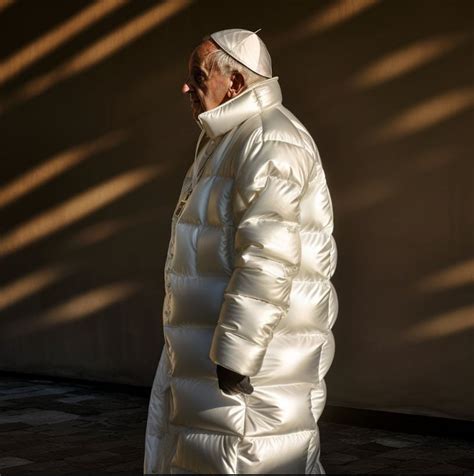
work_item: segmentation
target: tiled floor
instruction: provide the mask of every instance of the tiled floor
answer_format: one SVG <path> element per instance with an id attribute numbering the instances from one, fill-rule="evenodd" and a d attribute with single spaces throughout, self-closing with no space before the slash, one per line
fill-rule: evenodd
<path id="1" fill-rule="evenodd" d="M 41 378 L 26 378 L 11 376 L 0 378 L 0 476 L 19 474 L 94 474 L 124 472 L 128 474 L 142 474 L 144 436 L 148 401 L 148 391 L 133 390 L 129 387 L 111 386 L 81 382 L 49 380 Z M 321 421 L 322 462 L 328 474 L 464 474 L 472 476 L 474 472 L 474 449 L 472 440 L 408 434 Z"/>

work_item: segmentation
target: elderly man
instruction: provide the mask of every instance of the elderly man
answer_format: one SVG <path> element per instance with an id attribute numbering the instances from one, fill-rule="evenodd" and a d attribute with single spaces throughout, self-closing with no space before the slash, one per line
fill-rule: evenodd
<path id="1" fill-rule="evenodd" d="M 234 29 L 217 32 L 204 39 L 192 52 L 183 92 L 189 96 L 193 116 L 201 130 L 193 163 L 187 171 L 173 218 L 165 272 L 166 291 L 163 309 L 164 346 L 153 384 L 148 411 L 144 464 L 144 474 L 181 473 L 291 473 L 326 474 L 321 464 L 318 420 L 326 402 L 325 376 L 333 360 L 335 347 L 331 329 L 338 314 L 337 295 L 330 280 L 335 270 L 337 258 L 331 200 L 318 150 L 308 131 L 284 105 L 277 75 L 273 77 L 270 55 L 256 32 Z"/>

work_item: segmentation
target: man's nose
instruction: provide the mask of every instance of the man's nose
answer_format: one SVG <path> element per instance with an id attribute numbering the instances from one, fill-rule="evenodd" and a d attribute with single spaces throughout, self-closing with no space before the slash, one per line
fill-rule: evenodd
<path id="1" fill-rule="evenodd" d="M 191 89 L 188 84 L 189 83 L 185 82 L 182 87 L 182 93 L 187 94 Z"/>

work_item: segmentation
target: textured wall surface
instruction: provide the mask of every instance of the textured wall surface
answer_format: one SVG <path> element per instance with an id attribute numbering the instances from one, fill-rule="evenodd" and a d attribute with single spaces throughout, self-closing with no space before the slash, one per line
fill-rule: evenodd
<path id="1" fill-rule="evenodd" d="M 474 419 L 473 355 L 473 215 L 472 158 L 473 54 L 471 1 L 344 1 L 240 2 L 230 13 L 228 2 L 80 1 L 0 2 L 0 279 L 0 369 L 150 386 L 163 343 L 161 320 L 164 263 L 169 237 L 171 216 L 184 175 L 192 160 L 198 129 L 191 117 L 187 99 L 180 92 L 190 52 L 205 34 L 229 27 L 258 28 L 272 55 L 274 72 L 280 78 L 284 104 L 305 123 L 319 147 L 333 201 L 339 260 L 333 281 L 339 296 L 339 316 L 335 326 L 336 358 L 327 377 L 329 403 L 366 408 Z"/>

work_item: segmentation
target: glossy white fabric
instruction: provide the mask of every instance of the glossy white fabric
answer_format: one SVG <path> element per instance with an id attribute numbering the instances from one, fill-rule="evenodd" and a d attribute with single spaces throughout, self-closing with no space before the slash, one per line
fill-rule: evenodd
<path id="1" fill-rule="evenodd" d="M 240 29 L 229 29 L 216 32 L 210 35 L 213 40 L 226 52 L 235 59 L 256 73 L 268 78 L 272 78 L 272 66 L 271 57 L 264 43 L 256 33 L 248 30 Z"/>
<path id="2" fill-rule="evenodd" d="M 144 474 L 183 473 L 235 474 L 262 473 L 292 473 L 325 474 L 320 461 L 320 442 L 317 422 L 326 402 L 325 376 L 333 361 L 335 346 L 332 331 L 338 312 L 337 294 L 330 280 L 336 268 L 337 250 L 333 235 L 333 210 L 324 172 L 318 150 L 308 131 L 283 104 L 277 76 L 258 83 L 224 104 L 201 114 L 197 119 L 202 128 L 194 162 L 187 171 L 171 226 L 171 236 L 165 268 L 165 298 L 163 308 L 164 345 L 150 396 L 145 446 Z M 215 371 L 216 363 L 248 376 L 255 390 L 251 395 L 226 395 L 219 389 Z"/>

